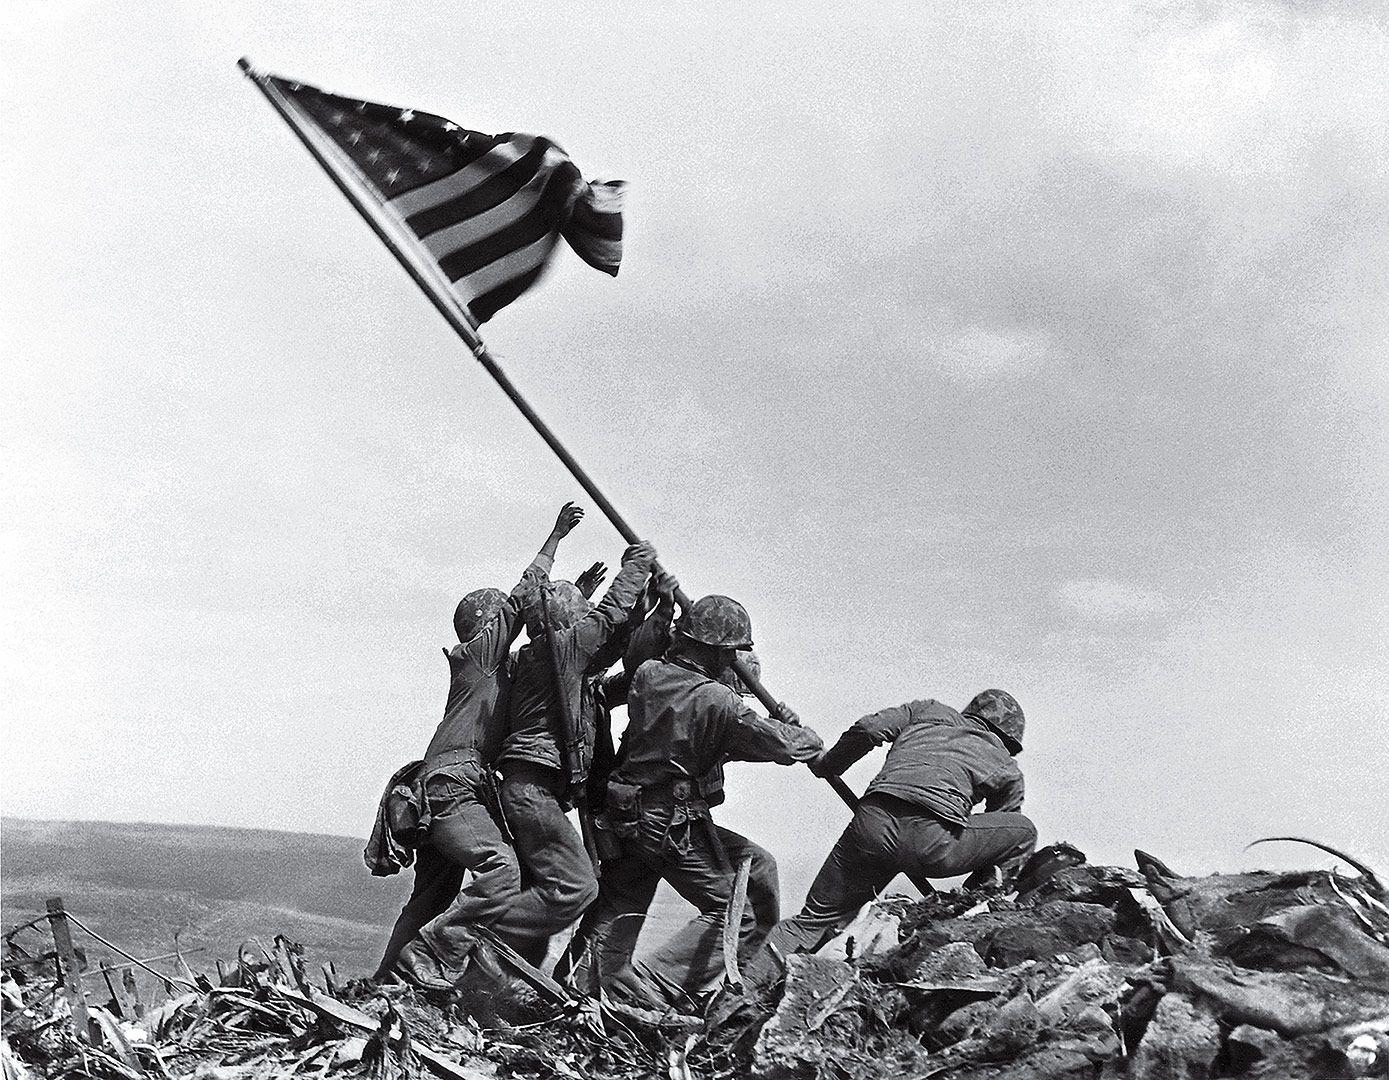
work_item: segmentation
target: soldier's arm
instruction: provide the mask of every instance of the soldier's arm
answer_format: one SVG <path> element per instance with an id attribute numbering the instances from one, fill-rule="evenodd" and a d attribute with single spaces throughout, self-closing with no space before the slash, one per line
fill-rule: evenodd
<path id="1" fill-rule="evenodd" d="M 621 568 L 601 601 L 575 625 L 573 637 L 574 660 L 579 670 L 587 670 L 614 633 L 628 618 L 633 607 L 641 596 L 652 566 L 657 560 L 655 549 L 648 542 L 631 545 L 624 554 Z"/>
<path id="2" fill-rule="evenodd" d="M 726 745 L 728 749 L 724 759 L 757 762 L 772 762 L 785 765 L 816 760 L 823 752 L 823 741 L 815 731 L 798 723 L 787 723 L 762 716 L 744 704 L 732 690 L 727 690 L 730 700 L 728 704 Z"/>
<path id="3" fill-rule="evenodd" d="M 1021 771 L 1015 768 L 1006 771 L 994 780 L 987 794 L 985 810 L 989 812 L 1016 812 L 1022 809 L 1024 797 L 1024 781 Z"/>
<path id="4" fill-rule="evenodd" d="M 675 594 L 679 588 L 678 580 L 667 571 L 661 570 L 654 580 L 657 602 L 656 606 L 633 633 L 623 658 L 624 671 L 631 674 L 647 660 L 656 659 L 663 655 L 671 644 L 671 630 L 675 614 Z"/>
<path id="5" fill-rule="evenodd" d="M 838 776 L 875 747 L 894 740 L 912 721 L 912 702 L 869 714 L 856 721 L 813 766 L 814 772 L 821 777 Z"/>
<path id="6" fill-rule="evenodd" d="M 562 507 L 551 530 L 541 548 L 511 591 L 507 600 L 474 637 L 465 645 L 465 649 L 479 665 L 488 671 L 496 671 L 505 662 L 511 646 L 519 634 L 522 624 L 520 616 L 527 597 L 548 579 L 560 541 L 571 532 L 584 515 L 583 509 L 570 502 Z"/>

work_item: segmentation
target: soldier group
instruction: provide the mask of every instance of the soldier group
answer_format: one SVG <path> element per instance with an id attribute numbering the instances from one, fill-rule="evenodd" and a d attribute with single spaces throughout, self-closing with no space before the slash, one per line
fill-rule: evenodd
<path id="1" fill-rule="evenodd" d="M 502 942 L 535 966 L 545 963 L 552 936 L 579 922 L 556 974 L 578 976 L 639 1004 L 669 1004 L 707 989 L 723 970 L 722 925 L 739 866 L 749 865 L 738 958 L 754 988 L 777 980 L 787 953 L 816 950 L 901 872 L 919 879 L 969 874 L 971 883 L 1009 883 L 1036 846 L 1036 828 L 1021 812 L 1024 782 L 1015 760 L 1022 747 L 1023 713 L 1009 693 L 986 689 L 960 711 L 930 699 L 886 709 L 858 720 L 831 749 L 784 704 L 765 717 L 746 705 L 735 658 L 757 673 L 749 615 L 726 596 L 709 595 L 676 612 L 678 585 L 645 541 L 627 547 L 611 585 L 596 605 L 589 600 L 608 572 L 600 562 L 571 582 L 549 579 L 560 541 L 582 520 L 583 510 L 567 503 L 541 549 L 509 594 L 490 587 L 468 593 L 457 607 L 445 714 L 423 756 L 391 777 L 366 856 L 375 873 L 390 873 L 414 862 L 415 881 L 374 978 L 447 993 L 490 992 L 508 977 L 493 943 Z M 770 852 L 711 819 L 723 796 L 723 765 L 730 761 L 805 763 L 819 776 L 834 776 L 884 742 L 890 745 L 884 765 L 819 872 L 798 915 L 780 921 L 777 865 Z M 698 910 L 698 915 L 641 963 L 633 961 L 637 937 L 662 879 Z M 611 711 L 625 705 L 628 717 L 619 745 L 613 744 Z M 585 827 L 582 836 L 568 816 L 577 807 Z M 528 643 L 511 650 L 524 627 Z"/>

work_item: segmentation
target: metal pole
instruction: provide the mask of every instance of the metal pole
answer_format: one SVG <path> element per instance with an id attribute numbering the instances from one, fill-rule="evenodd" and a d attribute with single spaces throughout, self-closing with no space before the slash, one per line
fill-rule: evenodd
<path id="1" fill-rule="evenodd" d="M 409 248 L 407 239 L 386 219 L 378 201 L 366 193 L 365 183 L 355 176 L 356 170 L 350 160 L 321 138 L 290 101 L 244 57 L 237 64 L 259 90 L 416 283 L 486 371 L 536 431 L 628 544 L 638 543 L 641 538 L 525 398 L 491 356 L 465 307 L 453 293 L 440 285 L 428 266 Z M 774 713 L 779 703 L 742 662 L 734 662 L 740 676 L 762 704 Z M 858 799 L 839 777 L 825 779 L 851 810 L 858 808 Z M 683 590 L 677 590 L 674 598 L 684 609 L 691 603 Z"/>

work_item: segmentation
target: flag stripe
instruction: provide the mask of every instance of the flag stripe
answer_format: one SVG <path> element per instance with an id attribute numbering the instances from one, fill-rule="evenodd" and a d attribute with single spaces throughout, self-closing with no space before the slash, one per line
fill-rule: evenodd
<path id="1" fill-rule="evenodd" d="M 512 279 L 501 286 L 473 299 L 468 305 L 474 316 L 480 323 L 486 321 L 501 308 L 512 302 L 533 285 L 543 272 L 543 265 L 527 273 Z"/>
<path id="2" fill-rule="evenodd" d="M 520 275 L 541 269 L 557 241 L 553 234 L 546 234 L 527 246 L 503 256 L 456 283 L 468 295 L 476 297 L 484 295 Z"/>
<path id="3" fill-rule="evenodd" d="M 543 171 L 544 151 L 534 148 L 525 155 L 469 190 L 431 208 L 409 216 L 406 221 L 418 235 L 424 237 L 449 224 L 493 209 L 518 192 L 533 175 Z"/>
<path id="4" fill-rule="evenodd" d="M 529 246 L 552 233 L 552 227 L 540 211 L 536 210 L 505 229 L 492 233 L 438 261 L 448 279 L 455 282 L 472 275 L 509 254 Z M 486 290 L 469 287 L 468 291 L 476 295 Z"/>
<path id="5" fill-rule="evenodd" d="M 490 234 L 511 225 L 533 210 L 541 200 L 552 177 L 538 172 L 514 194 L 492 208 L 461 221 L 446 226 L 421 238 L 425 246 L 437 260 Z"/>
<path id="6" fill-rule="evenodd" d="M 519 136 L 511 141 L 493 146 L 485 154 L 449 175 L 391 199 L 392 206 L 405 217 L 427 210 L 468 191 L 495 173 L 503 170 L 532 150 L 537 142 L 547 141 L 538 136 Z"/>

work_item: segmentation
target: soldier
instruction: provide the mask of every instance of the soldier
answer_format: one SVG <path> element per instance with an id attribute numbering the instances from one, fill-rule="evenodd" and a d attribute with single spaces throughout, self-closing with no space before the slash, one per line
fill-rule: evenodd
<path id="1" fill-rule="evenodd" d="M 374 978 L 381 980 L 396 976 L 418 985 L 442 987 L 459 975 L 473 944 L 467 926 L 492 922 L 519 887 L 518 863 L 490 808 L 496 804 L 491 770 L 500 747 L 508 687 L 510 647 L 520 631 L 523 598 L 548 578 L 559 543 L 583 518 L 582 508 L 568 502 L 561 510 L 546 541 L 510 595 L 492 587 L 472 591 L 459 602 L 453 620 L 459 644 L 445 651 L 451 673 L 444 715 L 429 744 L 420 769 L 425 826 L 418 844 L 413 891 L 398 919 Z M 581 580 L 593 581 L 602 571 L 596 564 Z M 466 871 L 474 875 L 467 889 L 459 893 Z"/>
<path id="2" fill-rule="evenodd" d="M 635 671 L 628 697 L 629 718 L 608 790 L 606 821 L 621 845 L 621 854 L 604 862 L 600 898 L 591 924 L 602 983 L 648 1001 L 657 1001 L 656 988 L 669 985 L 694 994 L 709 984 L 721 965 L 720 929 L 736 865 L 751 856 L 762 886 L 756 902 L 745 909 L 739 930 L 741 949 L 750 950 L 770 928 L 775 914 L 775 886 L 765 887 L 768 874 L 775 880 L 775 863 L 767 852 L 733 831 L 713 825 L 709 807 L 722 801 L 722 764 L 729 760 L 769 761 L 787 765 L 817 758 L 824 744 L 785 704 L 778 707 L 779 719 L 764 718 L 746 706 L 730 686 L 718 680 L 728 672 L 737 651 L 752 646 L 749 615 L 735 600 L 715 595 L 698 600 L 675 628 L 672 645 L 663 659 L 645 662 Z M 698 916 L 669 940 L 637 972 L 631 961 L 642 918 L 663 878 L 700 911 Z"/>
<path id="3" fill-rule="evenodd" d="M 891 742 L 884 766 L 868 788 L 855 815 L 814 880 L 801 913 L 778 924 L 746 974 L 753 988 L 771 984 L 779 975 L 778 955 L 815 950 L 841 928 L 900 872 L 929 878 L 971 874 L 967 886 L 993 880 L 996 867 L 1009 884 L 1036 846 L 1036 826 L 1022 812 L 1024 779 L 1014 759 L 1022 748 L 1024 716 L 1015 698 L 1002 690 L 984 690 L 960 713 L 934 700 L 917 701 L 862 717 L 810 768 L 819 776 L 837 776 L 876 745 Z M 985 801 L 984 813 L 970 813 L 978 802 Z"/>
<path id="4" fill-rule="evenodd" d="M 503 776 L 500 799 L 522 867 L 523 884 L 492 928 L 533 965 L 544 961 L 551 935 L 578 919 L 597 895 L 597 878 L 583 842 L 566 816 L 592 765 L 595 744 L 593 678 L 613 662 L 607 644 L 632 616 L 657 556 L 652 545 L 643 541 L 626 549 L 621 568 L 601 602 L 594 607 L 571 582 L 555 582 L 540 589 L 527 605 L 525 617 L 530 642 L 518 652 L 507 719 L 507 732 L 499 763 Z M 575 717 L 580 731 L 560 730 Z M 561 682 L 556 684 L 556 661 Z"/>

